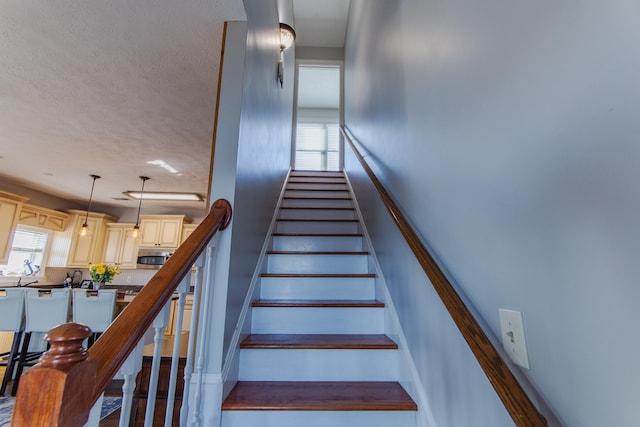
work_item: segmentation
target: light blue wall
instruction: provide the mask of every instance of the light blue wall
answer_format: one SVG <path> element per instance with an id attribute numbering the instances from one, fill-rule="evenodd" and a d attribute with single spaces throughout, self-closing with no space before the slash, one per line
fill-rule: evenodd
<path id="1" fill-rule="evenodd" d="M 231 264 L 227 305 L 227 319 L 225 323 L 225 351 L 232 336 L 260 254 L 290 162 L 293 97 L 293 58 L 285 54 L 285 76 L 292 77 L 285 80 L 286 85 L 282 89 L 276 79 L 276 67 L 279 51 L 278 11 L 275 1 L 253 0 L 244 0 L 249 24 L 240 128 L 234 211 L 235 223 L 231 248 Z"/>
<path id="2" fill-rule="evenodd" d="M 625 0 L 568 2 L 439 1 L 429 0 L 352 0 L 345 55 L 345 123 L 368 152 L 367 160 L 495 334 L 499 335 L 498 307 L 522 311 L 532 370 L 524 372 L 564 425 L 586 427 L 640 425 L 640 369 L 636 368 L 640 347 L 638 336 L 640 289 L 640 220 L 640 119 L 640 32 L 637 3 Z M 397 306 L 408 310 L 401 314 L 414 356 L 432 397 L 438 391 L 458 402 L 486 397 L 469 391 L 485 387 L 475 375 L 463 378 L 476 367 L 452 336 L 448 316 L 434 306 L 428 285 L 396 245 L 396 237 L 385 228 L 376 202 L 364 199 L 364 209 Z M 481 425 L 479 421 L 463 422 L 475 409 L 451 404 L 432 408 L 439 426 Z M 489 403 L 487 417 L 498 416 Z M 349 172 L 359 170 L 348 163 Z M 486 425 L 503 425 L 493 420 Z"/>
<path id="3" fill-rule="evenodd" d="M 213 313 L 212 330 L 209 337 L 207 373 L 220 373 L 223 359 L 235 328 L 279 195 L 290 165 L 290 139 L 292 123 L 292 102 L 293 82 L 291 78 L 282 89 L 276 79 L 276 66 L 279 50 L 279 37 L 276 1 L 244 0 L 249 23 L 229 22 L 225 51 L 212 184 L 212 199 L 225 198 L 231 202 L 233 209 L 233 219 L 228 229 L 220 233 L 213 294 L 209 303 Z M 293 58 L 287 58 L 287 72 L 293 75 Z"/>

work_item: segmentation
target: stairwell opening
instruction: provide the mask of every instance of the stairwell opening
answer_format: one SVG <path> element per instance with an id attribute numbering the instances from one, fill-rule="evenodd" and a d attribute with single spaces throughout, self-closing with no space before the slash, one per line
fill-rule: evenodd
<path id="1" fill-rule="evenodd" d="M 339 128 L 341 121 L 341 66 L 337 64 L 319 64 L 297 63 L 297 82 L 295 120 L 295 126 L 293 142 L 293 166 L 294 170 L 331 171 L 337 171 L 342 169 L 342 154 Z"/>

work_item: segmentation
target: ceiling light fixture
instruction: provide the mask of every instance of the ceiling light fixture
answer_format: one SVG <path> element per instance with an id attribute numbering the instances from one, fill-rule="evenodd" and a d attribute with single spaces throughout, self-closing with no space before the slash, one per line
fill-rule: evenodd
<path id="1" fill-rule="evenodd" d="M 89 233 L 88 218 L 92 202 L 92 199 L 95 183 L 96 180 L 101 178 L 100 176 L 93 174 L 89 175 L 93 179 L 88 206 L 86 214 L 85 220 L 79 232 L 80 237 L 88 237 Z"/>
<path id="2" fill-rule="evenodd" d="M 122 193 L 131 199 L 138 200 L 144 199 L 145 200 L 168 201 L 197 201 L 199 202 L 204 200 L 200 194 L 194 193 L 166 192 L 148 192 L 143 194 L 137 191 L 127 191 Z"/>
<path id="3" fill-rule="evenodd" d="M 131 233 L 131 237 L 135 239 L 137 239 L 141 237 L 139 222 L 140 220 L 140 214 L 142 201 L 143 197 L 142 196 L 144 193 L 144 186 L 146 181 L 150 179 L 149 177 L 143 176 L 139 176 L 139 177 L 142 181 L 142 186 L 140 194 L 141 196 L 139 199 L 139 203 L 136 222 Z"/>
<path id="4" fill-rule="evenodd" d="M 279 23 L 280 43 L 280 51 L 278 64 L 277 71 L 277 78 L 280 84 L 281 88 L 283 87 L 284 75 L 284 51 L 292 46 L 295 40 L 296 36 L 295 30 L 290 26 L 284 23 Z"/>

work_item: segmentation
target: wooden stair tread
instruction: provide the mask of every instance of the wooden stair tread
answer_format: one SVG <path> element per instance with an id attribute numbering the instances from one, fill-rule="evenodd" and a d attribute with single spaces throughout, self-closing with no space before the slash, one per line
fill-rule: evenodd
<path id="1" fill-rule="evenodd" d="M 275 382 L 239 381 L 222 405 L 222 410 L 369 410 L 417 410 L 417 405 L 398 382 Z"/>
<path id="2" fill-rule="evenodd" d="M 359 219 L 324 219 L 320 218 L 316 219 L 309 219 L 305 218 L 297 219 L 288 219 L 284 218 L 286 219 L 277 219 L 278 222 L 319 222 L 342 223 L 359 223 Z"/>
<path id="3" fill-rule="evenodd" d="M 286 196 L 282 198 L 285 200 L 347 200 L 351 201 L 351 197 L 350 196 L 346 197 L 316 197 L 310 196 L 306 197 L 300 196 Z M 293 190 L 296 191 L 298 190 Z"/>
<path id="4" fill-rule="evenodd" d="M 311 300 L 293 299 L 289 300 L 285 299 L 267 300 L 261 299 L 252 301 L 251 306 L 254 307 L 293 307 L 298 308 L 305 307 L 318 308 L 335 307 L 366 308 L 383 308 L 385 303 L 375 300 Z"/>
<path id="5" fill-rule="evenodd" d="M 240 344 L 240 348 L 251 349 L 398 349 L 397 344 L 390 338 L 383 334 L 272 334 L 251 334 Z"/>
<path id="6" fill-rule="evenodd" d="M 347 255 L 345 256 L 354 255 L 368 255 L 370 252 L 362 251 L 268 251 L 267 254 L 276 255 Z"/>
<path id="7" fill-rule="evenodd" d="M 275 236 L 296 237 L 363 237 L 363 233 L 274 233 L 271 235 Z"/>
<path id="8" fill-rule="evenodd" d="M 320 273 L 316 274 L 308 273 L 304 274 L 294 273 L 261 273 L 260 277 L 287 278 L 374 278 L 377 276 L 373 273 L 353 274 L 343 274 L 339 273 L 329 274 L 322 274 Z"/>
<path id="9" fill-rule="evenodd" d="M 302 184 L 325 185 L 347 185 L 345 178 L 333 177 L 295 177 L 288 180 L 286 185 L 293 184 Z"/>
<path id="10" fill-rule="evenodd" d="M 354 211 L 356 209 L 352 207 L 319 207 L 305 206 L 295 207 L 287 206 L 283 206 L 279 208 L 282 210 L 337 210 L 341 211 L 346 210 Z"/>
<path id="11" fill-rule="evenodd" d="M 346 189 L 342 189 L 320 188 L 293 188 L 287 187 L 286 186 L 285 191 L 289 191 L 320 192 L 347 192 L 350 191 Z"/>

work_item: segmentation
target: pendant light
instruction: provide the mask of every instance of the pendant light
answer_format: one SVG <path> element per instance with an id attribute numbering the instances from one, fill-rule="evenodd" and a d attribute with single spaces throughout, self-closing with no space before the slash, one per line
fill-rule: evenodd
<path id="1" fill-rule="evenodd" d="M 92 199 L 95 183 L 96 180 L 101 178 L 101 177 L 97 175 L 91 174 L 90 176 L 93 180 L 88 206 L 86 214 L 85 220 L 79 232 L 80 237 L 88 237 L 89 233 L 88 218 L 92 202 Z"/>
<path id="2" fill-rule="evenodd" d="M 142 186 L 140 194 L 139 205 L 137 215 L 136 224 L 135 224 L 131 233 L 131 237 L 135 239 L 141 238 L 140 226 L 139 226 L 141 206 L 142 201 L 144 193 L 144 186 L 146 181 L 150 179 L 149 177 L 145 176 L 139 176 L 139 177 L 142 181 Z"/>

